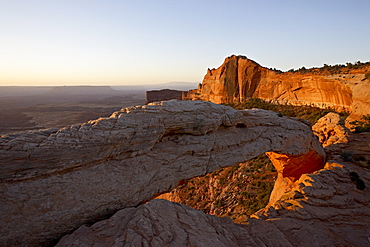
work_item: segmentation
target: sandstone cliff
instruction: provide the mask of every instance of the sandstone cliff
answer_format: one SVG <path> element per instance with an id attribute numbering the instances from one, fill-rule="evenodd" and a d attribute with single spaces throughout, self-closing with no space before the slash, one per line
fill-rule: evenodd
<path id="1" fill-rule="evenodd" d="M 219 103 L 225 103 L 242 102 L 249 98 L 259 98 L 270 101 L 283 104 L 303 105 L 316 106 L 322 108 L 330 107 L 340 111 L 348 111 L 352 113 L 350 119 L 357 118 L 362 115 L 366 114 L 370 114 L 370 81 L 365 79 L 365 73 L 370 71 L 370 67 L 359 70 L 344 71 L 335 75 L 307 73 L 302 74 L 298 73 L 279 73 L 261 66 L 255 62 L 243 56 L 236 56 L 234 55 L 225 59 L 224 63 L 217 69 L 208 70 L 200 87 L 196 90 L 189 91 L 188 99 L 197 99 Z"/>
<path id="2" fill-rule="evenodd" d="M 47 245 L 82 225 L 95 222 L 125 207 L 131 216 L 135 216 L 136 209 L 131 208 L 151 199 L 158 194 L 176 187 L 181 180 L 203 175 L 219 168 L 229 166 L 248 160 L 261 154 L 267 152 L 278 172 L 278 184 L 272 192 L 270 203 L 276 202 L 286 192 L 296 186 L 302 174 L 313 172 L 323 168 L 325 156 L 322 147 L 306 122 L 288 117 L 280 117 L 274 112 L 262 110 L 252 110 L 238 111 L 228 107 L 207 102 L 185 101 L 168 101 L 149 105 L 127 108 L 115 113 L 109 118 L 99 119 L 80 125 L 74 125 L 61 129 L 54 129 L 3 136 L 0 140 L 0 194 L 0 210 L 2 214 L 0 228 L 0 242 L 5 245 L 21 245 L 34 246 Z M 186 239 L 186 235 L 172 235 L 160 229 L 168 229 L 160 221 L 161 217 L 149 213 L 144 216 L 159 223 L 157 230 L 166 234 L 156 240 L 171 244 Z M 197 229 L 196 225 L 204 230 L 197 216 L 198 212 L 186 209 L 185 218 L 176 224 L 188 223 L 192 232 Z M 139 225 L 149 231 L 155 229 L 146 220 L 141 221 L 138 212 Z M 113 241 L 130 243 L 130 237 L 126 238 L 122 235 Z M 127 228 L 128 233 L 133 239 L 132 245 L 141 240 Z M 232 221 L 213 218 L 215 222 L 225 222 L 232 227 Z M 203 233 L 204 242 L 215 235 Z M 147 206 L 139 206 L 138 211 L 147 212 Z M 174 213 L 183 206 L 171 206 Z M 188 213 L 194 216 L 186 223 Z M 221 227 L 215 233 L 220 234 L 225 228 Z M 164 206 L 162 213 L 170 213 Z M 203 215 L 203 219 L 208 221 L 209 216 Z M 156 237 L 149 232 L 149 237 Z M 79 243 L 88 242 L 80 239 Z M 154 202 L 148 205 L 159 205 Z M 232 238 L 225 233 L 227 239 Z"/>

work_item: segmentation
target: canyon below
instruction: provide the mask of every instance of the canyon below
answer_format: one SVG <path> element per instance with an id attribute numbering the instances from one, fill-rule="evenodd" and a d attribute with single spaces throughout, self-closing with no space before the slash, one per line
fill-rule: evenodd
<path id="1" fill-rule="evenodd" d="M 368 246 L 370 242 L 370 171 L 370 132 L 356 128 L 370 115 L 370 82 L 367 77 L 370 67 L 365 64 L 355 68 L 327 66 L 320 68 L 286 72 L 265 68 L 243 56 L 227 57 L 219 68 L 208 70 L 198 89 L 188 91 L 187 85 L 176 92 L 147 88 L 121 90 L 113 87 L 80 87 L 4 88 L 0 94 L 0 136 L 0 211 L 2 215 L 0 227 L 0 246 Z M 262 106 L 281 105 L 278 111 L 244 107 L 247 103 L 254 100 Z M 287 108 L 292 109 L 303 117 L 289 116 Z M 309 121 L 304 119 L 303 111 L 308 111 Z M 321 112 L 318 118 L 309 109 Z M 151 91 L 145 100 L 145 91 Z M 171 100 L 180 97 L 184 100 Z"/>

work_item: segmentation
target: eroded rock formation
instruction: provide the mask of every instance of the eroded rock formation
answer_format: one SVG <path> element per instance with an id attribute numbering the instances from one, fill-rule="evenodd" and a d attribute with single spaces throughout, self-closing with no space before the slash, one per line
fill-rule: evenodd
<path id="1" fill-rule="evenodd" d="M 326 75 L 291 73 L 277 73 L 274 71 L 263 67 L 253 61 L 248 59 L 244 56 L 236 56 L 234 55 L 225 59 L 224 63 L 217 69 L 208 70 L 204 78 L 201 86 L 196 90 L 189 91 L 188 98 L 210 101 L 216 103 L 227 103 L 242 102 L 249 98 L 259 98 L 270 101 L 283 104 L 302 105 L 316 106 L 322 108 L 330 107 L 340 111 L 348 111 L 352 113 L 350 119 L 358 118 L 363 115 L 370 114 L 370 81 L 366 80 L 364 71 L 353 71 L 341 74 L 331 75 Z"/>
<path id="2" fill-rule="evenodd" d="M 319 119 L 317 123 L 313 125 L 312 129 L 317 137 L 318 135 L 320 141 L 324 147 L 334 144 L 343 144 L 347 143 L 350 135 L 350 131 L 346 127 L 344 121 L 339 114 L 331 112 Z"/>
<path id="3" fill-rule="evenodd" d="M 349 169 L 337 163 L 327 163 L 325 169 L 301 176 L 296 185 L 278 201 L 270 206 L 245 219 L 244 224 L 235 224 L 228 218 L 220 218 L 195 210 L 183 205 L 163 200 L 155 200 L 135 208 L 129 208 L 119 211 L 111 218 L 97 223 L 90 227 L 82 226 L 72 234 L 64 237 L 57 246 L 126 246 L 287 246 L 365 246 L 369 245 L 368 237 L 370 233 L 369 227 L 370 213 L 368 206 L 370 202 L 370 193 L 368 189 L 358 190 L 348 174 L 353 167 L 349 166 Z M 369 183 L 370 179 L 367 173 L 359 168 L 355 168 L 361 175 L 362 179 Z"/>
<path id="4" fill-rule="evenodd" d="M 204 175 L 217 169 L 245 161 L 264 153 L 274 154 L 273 161 L 279 172 L 278 176 L 289 183 L 273 193 L 274 201 L 300 178 L 300 172 L 312 172 L 323 167 L 325 156 L 321 145 L 313 134 L 308 124 L 297 119 L 279 116 L 273 112 L 262 110 L 252 110 L 238 111 L 226 106 L 218 105 L 208 102 L 186 101 L 170 101 L 141 106 L 127 108 L 115 113 L 109 118 L 98 119 L 81 125 L 74 125 L 59 130 L 54 129 L 3 136 L 0 140 L 0 194 L 0 210 L 2 214 L 0 228 L 0 242 L 5 245 L 46 245 L 84 224 L 94 222 L 115 212 L 120 209 L 132 207 L 149 200 L 158 194 L 173 188 L 183 179 Z M 291 160 L 300 162 L 286 163 Z"/>

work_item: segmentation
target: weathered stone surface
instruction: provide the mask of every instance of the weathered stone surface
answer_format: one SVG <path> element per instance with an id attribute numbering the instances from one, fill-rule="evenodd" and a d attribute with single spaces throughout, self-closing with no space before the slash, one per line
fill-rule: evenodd
<path id="1" fill-rule="evenodd" d="M 0 210 L 2 214 L 0 228 L 0 242 L 5 245 L 31 245 L 38 246 L 52 243 L 63 235 L 86 223 L 95 222 L 99 219 L 124 208 L 135 206 L 152 198 L 157 194 L 175 187 L 180 180 L 203 175 L 221 167 L 230 166 L 250 159 L 265 152 L 273 152 L 291 157 L 303 157 L 301 167 L 305 167 L 305 155 L 314 153 L 319 164 L 315 164 L 316 169 L 323 165 L 325 156 L 322 147 L 308 125 L 296 119 L 280 117 L 274 112 L 259 110 L 238 111 L 226 106 L 217 105 L 209 102 L 183 101 L 169 101 L 149 105 L 127 108 L 115 113 L 109 118 L 99 119 L 80 125 L 75 125 L 58 130 L 48 130 L 4 136 L 0 140 L 0 195 Z M 284 171 L 291 171 L 296 164 L 284 164 L 280 162 L 282 177 L 290 177 Z M 299 178 L 298 173 L 294 173 L 293 180 Z"/>
<path id="2" fill-rule="evenodd" d="M 370 93 L 370 81 L 366 80 L 359 83 L 354 82 L 353 90 L 353 94 L 354 100 L 353 98 L 354 103 L 353 105 L 354 111 L 358 112 L 358 115 L 364 115 L 369 114 L 369 110 L 370 104 L 369 105 Z"/>
<path id="3" fill-rule="evenodd" d="M 357 190 L 348 173 L 353 167 L 345 167 L 336 163 L 327 163 L 326 168 L 311 174 L 303 175 L 297 182 L 290 192 L 284 194 L 280 200 L 268 207 L 247 218 L 243 224 L 235 224 L 228 218 L 219 218 L 206 214 L 183 205 L 163 200 L 155 200 L 135 208 L 129 208 L 119 211 L 111 218 L 97 223 L 90 227 L 82 226 L 72 234 L 64 237 L 56 246 L 200 246 L 365 246 L 369 245 L 368 237 L 370 233 L 369 227 L 370 211 L 368 206 L 370 202 L 370 190 Z M 368 174 L 359 168 L 355 168 L 366 183 L 370 182 Z"/>
<path id="4" fill-rule="evenodd" d="M 317 123 L 312 127 L 314 134 L 318 136 L 320 141 L 324 147 L 334 144 L 348 143 L 348 139 L 351 132 L 345 127 L 345 122 L 341 118 L 339 114 L 331 112 L 319 119 Z"/>
<path id="5" fill-rule="evenodd" d="M 253 217 L 274 224 L 294 246 L 298 245 L 303 246 L 367 246 L 370 242 L 368 238 L 370 233 L 369 227 L 370 213 L 369 205 L 370 201 L 370 190 L 367 188 L 363 190 L 358 190 L 354 182 L 352 182 L 349 175 L 350 171 L 354 171 L 358 173 L 362 180 L 368 185 L 370 181 L 369 172 L 357 166 L 351 164 L 341 165 L 332 161 L 326 164 L 325 168 L 312 174 L 305 174 L 296 182 L 296 186 L 290 191 L 282 196 L 279 201 L 268 207 L 257 212 Z"/>
<path id="6" fill-rule="evenodd" d="M 349 144 L 345 148 L 346 151 L 350 151 L 354 153 L 355 154 L 363 156 L 367 159 L 365 160 L 370 160 L 370 132 L 365 132 L 361 133 L 351 133 L 349 140 Z"/>
<path id="7" fill-rule="evenodd" d="M 247 246 L 252 244 L 256 244 L 248 234 L 244 227 L 234 224 L 230 218 L 222 218 L 208 215 L 202 212 L 181 204 L 174 203 L 164 200 L 153 200 L 146 204 L 142 205 L 137 208 L 130 208 L 122 210 L 109 219 L 97 223 L 90 227 L 82 226 L 71 235 L 63 238 L 56 246 L 72 246 L 74 245 L 83 246 L 156 246 L 160 247 L 165 246 Z"/>
<path id="8" fill-rule="evenodd" d="M 316 106 L 322 108 L 330 107 L 340 111 L 346 110 L 352 113 L 349 120 L 356 119 L 365 114 L 370 114 L 370 82 L 365 79 L 365 72 L 355 72 L 347 74 L 325 75 L 290 73 L 277 73 L 274 71 L 263 67 L 253 61 L 248 59 L 244 56 L 236 56 L 234 55 L 225 59 L 224 63 L 217 69 L 208 70 L 204 78 L 201 86 L 196 91 L 190 90 L 186 98 L 210 101 L 216 103 L 225 103 L 242 102 L 249 98 L 259 98 L 270 101 L 283 104 L 302 105 Z"/>

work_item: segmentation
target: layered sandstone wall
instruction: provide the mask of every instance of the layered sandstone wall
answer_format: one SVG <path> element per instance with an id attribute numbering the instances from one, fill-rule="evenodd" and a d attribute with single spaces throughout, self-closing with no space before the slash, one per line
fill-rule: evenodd
<path id="1" fill-rule="evenodd" d="M 322 108 L 333 108 L 339 111 L 348 111 L 352 113 L 350 118 L 359 118 L 361 115 L 370 114 L 370 81 L 365 79 L 365 75 L 366 69 L 359 71 L 352 71 L 348 74 L 326 75 L 291 73 L 278 73 L 263 67 L 244 56 L 236 56 L 234 55 L 225 59 L 224 63 L 217 69 L 208 70 L 204 78 L 201 86 L 195 91 L 190 91 L 187 98 L 189 99 L 210 101 L 216 103 L 226 103 L 243 102 L 249 98 L 258 98 L 282 104 L 303 105 L 315 106 Z"/>

